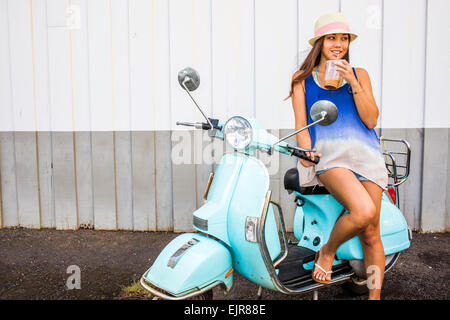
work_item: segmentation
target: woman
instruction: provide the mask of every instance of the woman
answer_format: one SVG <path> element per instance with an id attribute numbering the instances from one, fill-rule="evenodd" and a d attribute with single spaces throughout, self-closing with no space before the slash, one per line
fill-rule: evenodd
<path id="1" fill-rule="evenodd" d="M 325 14 L 316 21 L 314 37 L 308 41 L 313 47 L 300 68 L 293 76 L 290 95 L 294 109 L 296 130 L 312 122 L 309 116 L 310 107 L 318 100 L 331 100 L 338 108 L 338 119 L 331 126 L 314 126 L 297 134 L 298 146 L 305 148 L 315 147 L 317 153 L 307 153 L 310 158 L 320 157 L 320 162 L 316 165 L 310 161 L 300 160 L 298 166 L 301 186 L 322 185 L 350 212 L 338 219 L 327 241 L 316 254 L 316 259 L 312 274 L 313 280 L 323 283 L 329 283 L 331 279 L 331 269 L 336 252 L 340 245 L 355 236 L 359 237 L 362 247 L 367 277 L 372 277 L 372 269 L 378 278 L 375 286 L 369 286 L 369 299 L 380 299 L 381 287 L 384 273 L 385 261 L 384 249 L 381 241 L 379 220 L 382 192 L 387 187 L 388 179 L 387 172 L 377 136 L 373 129 L 376 125 L 379 113 L 372 91 L 369 74 L 363 68 L 352 68 L 349 62 L 349 43 L 358 36 L 351 33 L 345 18 L 341 13 Z M 338 71 L 344 79 L 343 84 L 335 90 L 324 89 L 324 77 L 326 60 L 342 59 L 342 63 L 336 62 Z"/>

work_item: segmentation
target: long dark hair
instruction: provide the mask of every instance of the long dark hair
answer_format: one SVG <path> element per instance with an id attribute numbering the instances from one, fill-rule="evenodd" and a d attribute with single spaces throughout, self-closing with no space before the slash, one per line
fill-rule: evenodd
<path id="1" fill-rule="evenodd" d="M 315 42 L 311 50 L 303 62 L 298 71 L 303 70 L 303 72 L 301 73 L 291 81 L 291 85 L 289 95 L 285 100 L 292 97 L 294 88 L 297 83 L 301 83 L 304 80 L 310 75 L 312 71 L 320 62 L 324 39 L 325 36 L 322 36 Z M 349 48 L 347 52 L 343 58 L 349 62 Z"/>

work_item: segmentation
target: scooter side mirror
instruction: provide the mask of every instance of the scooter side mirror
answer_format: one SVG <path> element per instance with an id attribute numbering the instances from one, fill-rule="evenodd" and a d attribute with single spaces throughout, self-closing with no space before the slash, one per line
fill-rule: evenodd
<path id="1" fill-rule="evenodd" d="M 178 73 L 178 80 L 180 85 L 185 89 L 192 91 L 196 90 L 199 87 L 200 83 L 200 77 L 196 70 L 189 67 L 187 67 L 183 69 Z"/>
<path id="2" fill-rule="evenodd" d="M 321 119 L 325 114 L 325 118 L 321 121 L 317 123 L 323 126 L 327 126 L 331 124 L 336 120 L 338 115 L 338 111 L 336 105 L 332 102 L 328 100 L 320 100 L 316 102 L 315 102 L 311 108 L 310 113 L 311 118 L 314 122 Z"/>

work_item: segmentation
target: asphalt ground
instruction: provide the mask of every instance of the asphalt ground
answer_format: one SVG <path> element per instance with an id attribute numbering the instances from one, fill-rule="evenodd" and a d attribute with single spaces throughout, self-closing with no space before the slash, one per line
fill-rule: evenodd
<path id="1" fill-rule="evenodd" d="M 168 242 L 179 234 L 168 232 L 146 232 L 89 230 L 63 231 L 51 229 L 34 230 L 17 228 L 18 229 L 0 229 L 0 300 L 86 300 L 149 299 L 149 296 L 130 295 L 125 292 L 149 267 Z M 382 292 L 382 300 L 449 300 L 449 291 L 450 233 L 421 234 L 414 232 L 411 247 L 401 254 L 395 266 L 385 275 Z M 235 272 L 233 289 L 226 295 L 218 288 L 214 288 L 214 299 L 225 300 L 255 300 L 258 287 Z M 360 300 L 367 299 L 366 295 L 354 296 L 340 285 L 322 288 L 319 292 L 319 299 L 334 300 Z M 310 300 L 313 293 L 298 295 L 288 295 L 264 289 L 262 300 Z M 74 268 L 78 268 L 80 277 L 79 288 L 75 287 L 69 278 L 75 274 Z"/>

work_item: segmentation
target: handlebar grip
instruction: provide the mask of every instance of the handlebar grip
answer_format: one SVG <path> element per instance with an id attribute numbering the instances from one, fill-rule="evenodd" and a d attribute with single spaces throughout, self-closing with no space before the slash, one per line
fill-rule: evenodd
<path id="1" fill-rule="evenodd" d="M 316 164 L 319 163 L 320 159 L 320 158 L 316 156 L 313 161 L 312 159 L 307 156 L 305 152 L 300 150 L 294 149 L 293 148 L 291 155 L 293 155 L 299 158 L 312 162 Z"/>
<path id="2" fill-rule="evenodd" d="M 206 130 L 212 129 L 211 128 L 211 126 L 207 123 L 201 123 L 201 129 Z"/>

